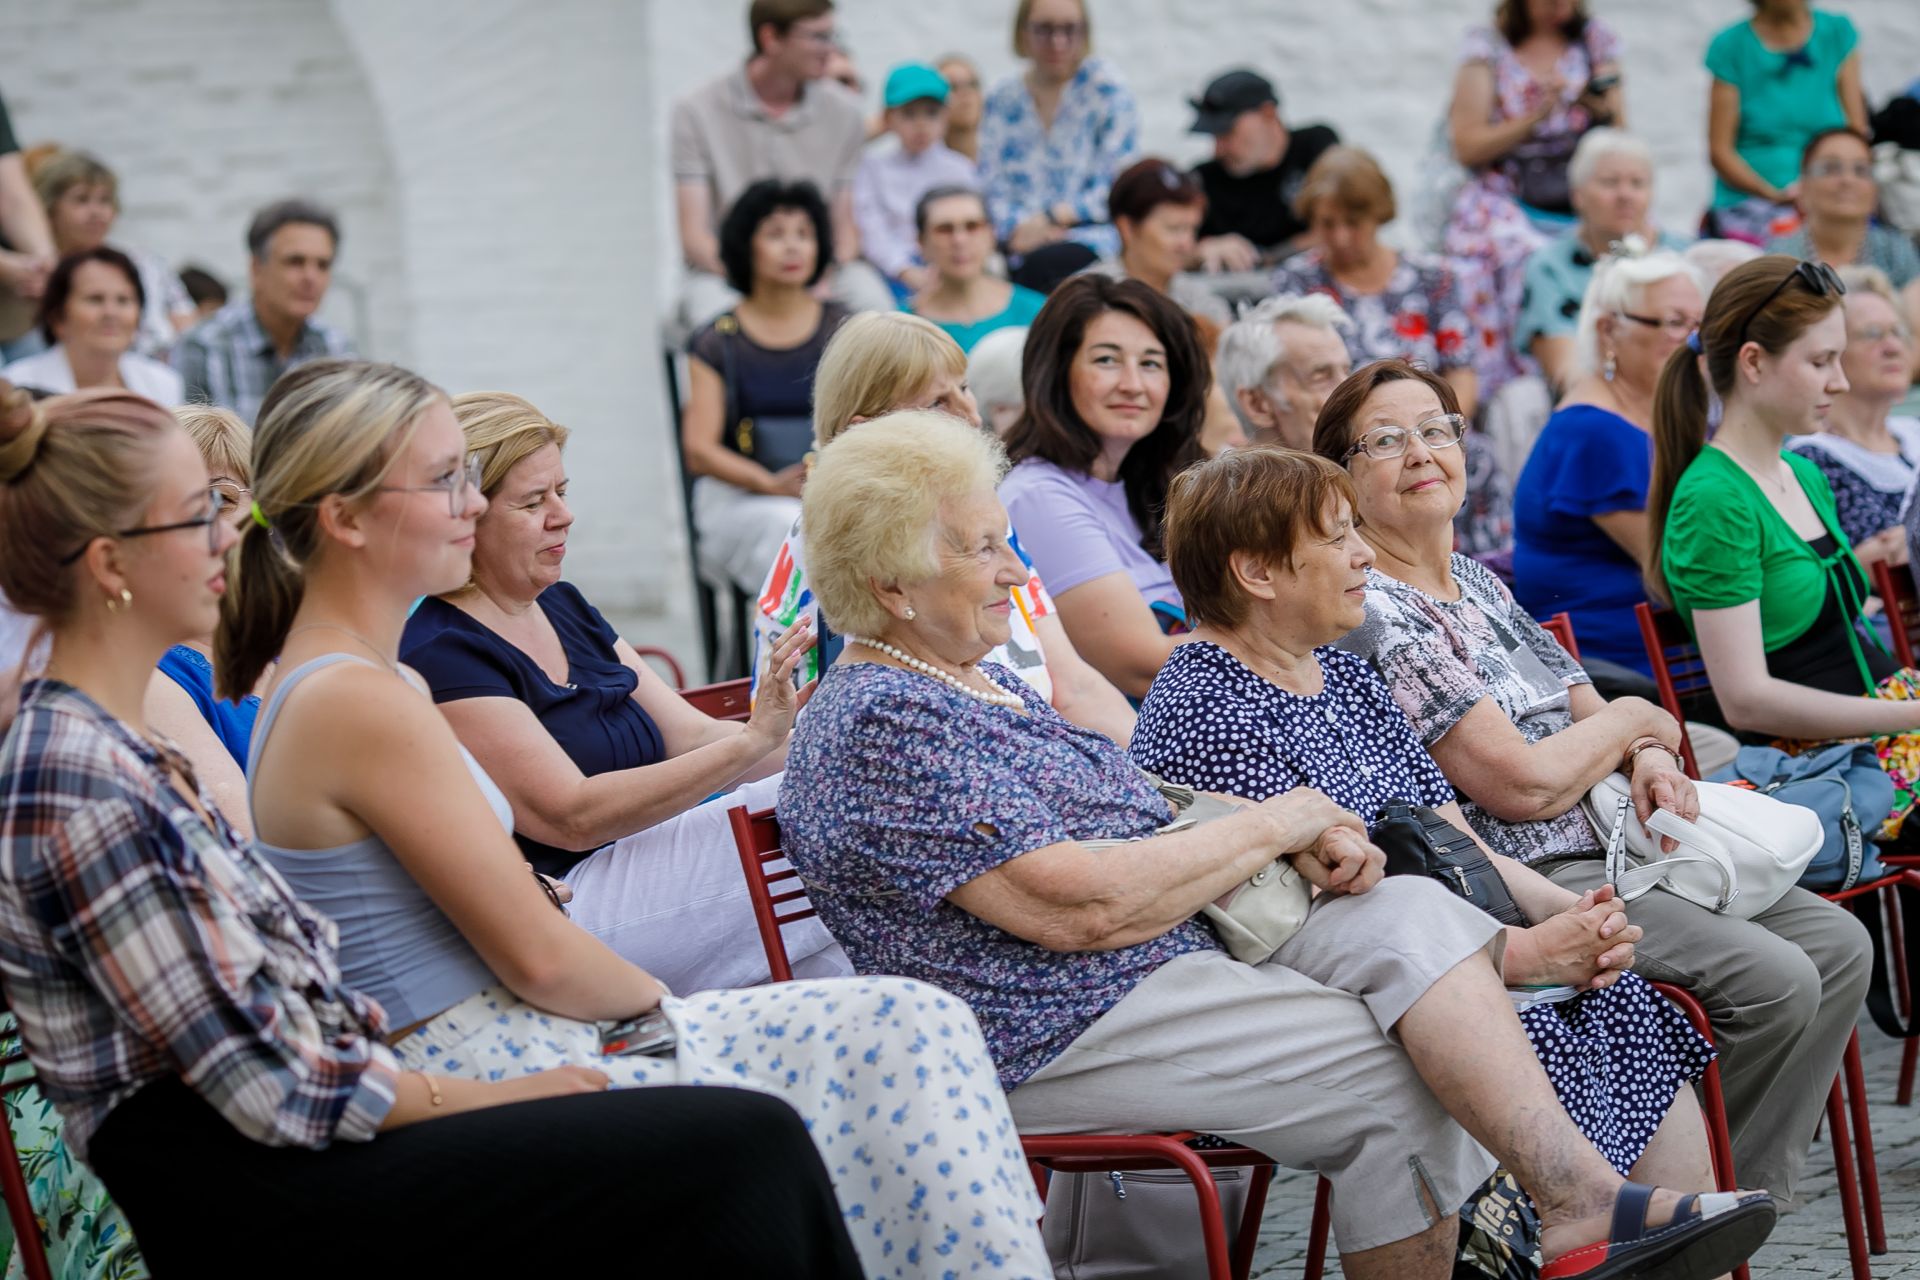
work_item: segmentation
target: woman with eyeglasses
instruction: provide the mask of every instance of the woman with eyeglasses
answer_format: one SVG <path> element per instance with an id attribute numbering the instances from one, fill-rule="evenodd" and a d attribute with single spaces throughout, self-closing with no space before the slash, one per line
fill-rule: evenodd
<path id="1" fill-rule="evenodd" d="M 1617 256 L 1604 258 L 1595 269 L 1579 314 L 1574 362 L 1579 371 L 1534 444 L 1515 487 L 1514 595 L 1535 619 L 1570 612 L 1583 656 L 1651 674 L 1632 608 L 1647 597 L 1644 578 L 1647 537 L 1645 507 L 1653 453 L 1651 431 L 1653 396 L 1662 367 L 1698 324 L 1704 301 L 1700 278 L 1681 256 L 1669 251 L 1647 252 L 1637 239 Z"/>
<path id="2" fill-rule="evenodd" d="M 1870 583 L 1842 526 L 1828 480 L 1805 454 L 1783 448 L 1786 437 L 1819 431 L 1850 386 L 1844 361 L 1849 344 L 1843 280 L 1826 265 L 1771 254 L 1734 269 L 1714 288 L 1692 350 L 1676 352 L 1663 372 L 1654 409 L 1655 462 L 1650 497 L 1650 586 L 1666 594 L 1697 640 L 1721 712 L 1732 729 L 1796 747 L 1835 739 L 1872 738 L 1896 789 L 1895 807 L 1881 834 L 1897 836 L 1920 781 L 1920 678 L 1901 668 L 1861 617 Z M 1707 440 L 1708 384 L 1725 406 L 1718 430 Z"/>
<path id="3" fill-rule="evenodd" d="M 1840 529 L 1864 566 L 1882 560 L 1901 566 L 1909 562 L 1906 538 L 1901 522 L 1920 471 L 1920 419 L 1893 412 L 1910 391 L 1915 353 L 1913 337 L 1887 276 L 1874 266 L 1840 267 L 1839 276 L 1848 289 L 1843 302 L 1847 343 L 1840 362 L 1849 388 L 1835 399 L 1818 431 L 1793 438 L 1788 445 L 1820 470 L 1832 490 Z"/>
<path id="4" fill-rule="evenodd" d="M 949 90 L 945 144 L 951 149 L 977 162 L 979 153 L 979 134 L 984 112 L 984 98 L 980 73 L 972 61 L 963 55 L 955 53 L 943 56 L 933 66 L 947 82 Z"/>
<path id="5" fill-rule="evenodd" d="M 504 1080 L 563 1064 L 589 1068 L 618 1090 L 698 1083 L 774 1094 L 808 1121 L 869 1274 L 924 1274 L 924 1268 L 985 1271 L 997 1254 L 1010 1274 L 1046 1274 L 1037 1200 L 978 1025 L 962 1002 L 934 987 L 886 977 L 823 979 L 677 994 L 554 907 L 511 836 L 516 810 L 398 656 L 411 601 L 457 590 L 471 576 L 484 473 L 445 394 L 410 372 L 387 365 L 321 360 L 283 375 L 262 405 L 254 447 L 256 512 L 235 556 L 216 644 L 223 694 L 248 689 L 268 659 L 280 657 L 253 738 L 248 774 L 258 847 L 303 898 L 338 924 L 342 973 L 386 1009 L 400 1065 L 472 1080 Z M 771 656 L 768 680 L 786 680 L 805 644 L 790 636 Z M 494 764 L 529 768 L 502 752 Z"/>
<path id="6" fill-rule="evenodd" d="M 1365 621 L 1338 644 L 1370 662 L 1456 794 L 1463 816 L 1483 843 L 1578 895 L 1606 884 L 1602 844 L 1579 807 L 1590 787 L 1618 769 L 1629 774 L 1637 819 L 1661 807 L 1689 819 L 1698 815 L 1698 797 L 1676 758 L 1680 726 L 1658 706 L 1636 697 L 1603 700 L 1587 675 L 1480 563 L 1452 551 L 1451 522 L 1463 495 L 1459 415 L 1449 386 L 1430 372 L 1402 361 L 1384 361 L 1359 369 L 1330 397 L 1315 428 L 1314 451 L 1344 466 L 1354 482 L 1356 515 L 1376 559 L 1366 575 Z M 1670 894 L 1652 893 L 1634 901 L 1628 914 L 1644 931 L 1633 966 L 1643 977 L 1692 989 L 1712 1018 L 1738 1175 L 1791 1201 L 1823 1103 L 1866 989 L 1871 951 L 1865 931 L 1847 911 L 1797 887 L 1751 922 L 1721 915 Z"/>
<path id="7" fill-rule="evenodd" d="M 149 726 L 179 746 L 234 828 L 244 836 L 252 836 L 251 817 L 246 807 L 245 761 L 260 698 L 253 692 L 232 701 L 216 696 L 212 646 L 213 634 L 210 630 L 167 649 L 149 686 L 145 706 Z M 216 522 L 239 532 L 250 518 L 251 491 L 248 487 L 252 433 L 245 423 L 229 410 L 209 405 L 192 405 L 174 409 L 174 417 L 197 447 L 210 476 Z M 223 539 L 219 529 L 209 524 L 210 539 Z"/>
<path id="8" fill-rule="evenodd" d="M 1798 201 L 1805 219 L 1799 231 L 1769 243 L 1768 252 L 1821 261 L 1837 268 L 1851 265 L 1868 266 L 1881 270 L 1892 286 L 1909 327 L 1920 319 L 1920 251 L 1900 229 L 1874 222 L 1879 204 L 1879 187 L 1874 175 L 1872 152 L 1866 135 L 1849 125 L 1815 134 L 1802 153 Z"/>
<path id="9" fill-rule="evenodd" d="M 222 556 L 235 542 L 196 448 L 161 406 L 124 392 L 84 392 L 36 406 L 0 387 L 0 587 L 52 635 L 45 675 L 26 684 L 19 716 L 0 749 L 0 968 L 40 1090 L 59 1112 L 66 1151 L 98 1175 L 130 1225 L 152 1276 L 331 1275 L 338 1261 L 287 1251 L 316 1222 L 348 1223 L 378 1245 L 387 1273 L 535 1271 L 583 1215 L 629 1222 L 668 1273 L 856 1276 L 862 1273 L 800 1119 L 777 1100 L 723 1088 L 607 1092 L 610 1072 L 582 1064 L 475 1079 L 402 1066 L 387 1043 L 391 1012 L 342 978 L 337 925 L 303 901 L 228 821 L 177 748 L 146 725 L 142 706 L 151 670 L 167 647 L 213 628 L 231 567 Z M 66 1237 L 78 1212 L 103 1225 L 117 1221 L 90 1198 L 48 1205 L 48 1231 Z M 527 1195 L 527 1187 L 562 1187 L 565 1195 Z M 319 518 L 338 525 L 342 503 Z M 377 419 L 367 396 L 353 408 Z"/>
<path id="10" fill-rule="evenodd" d="M 1009 255 L 1015 281 L 1047 293 L 1059 279 L 1118 249 L 1117 235 L 1109 223 L 1108 199 L 1113 180 L 1138 151 L 1139 113 L 1133 94 L 1111 63 L 1091 55 L 1091 22 L 1086 0 L 1018 0 L 1011 43 L 1026 69 L 995 84 L 984 102 L 977 158 L 997 237 Z"/>

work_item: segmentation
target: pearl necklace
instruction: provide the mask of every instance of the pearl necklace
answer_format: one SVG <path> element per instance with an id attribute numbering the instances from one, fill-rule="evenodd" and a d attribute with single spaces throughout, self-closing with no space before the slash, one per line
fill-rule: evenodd
<path id="1" fill-rule="evenodd" d="M 844 637 L 844 644 L 856 644 L 886 655 L 907 667 L 937 679 L 965 695 L 985 703 L 1013 708 L 1024 708 L 1024 700 L 1016 693 L 1000 689 L 990 692 L 977 689 L 952 674 L 908 654 L 894 646 L 871 639 L 849 635 Z"/>

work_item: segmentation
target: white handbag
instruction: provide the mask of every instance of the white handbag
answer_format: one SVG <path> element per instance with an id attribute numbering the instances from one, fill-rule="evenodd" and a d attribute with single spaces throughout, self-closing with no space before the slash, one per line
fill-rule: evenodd
<path id="1" fill-rule="evenodd" d="M 1749 919 L 1774 905 L 1797 881 L 1824 844 L 1825 834 L 1818 813 L 1749 789 L 1708 782 L 1695 783 L 1701 814 L 1693 823 L 1665 810 L 1655 810 L 1644 831 L 1634 812 L 1630 780 L 1617 771 L 1592 787 L 1581 807 L 1606 849 L 1606 877 L 1623 900 L 1632 901 L 1657 887 L 1716 912 Z M 1670 855 L 1661 850 L 1661 837 L 1672 838 L 1681 847 Z"/>

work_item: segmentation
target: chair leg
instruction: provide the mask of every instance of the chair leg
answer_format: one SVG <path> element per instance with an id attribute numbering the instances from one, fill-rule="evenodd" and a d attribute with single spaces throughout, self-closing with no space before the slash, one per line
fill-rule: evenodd
<path id="1" fill-rule="evenodd" d="M 1853 1280 L 1873 1280 L 1860 1197 L 1851 1151 L 1846 1108 L 1840 1079 L 1836 1078 L 1830 1090 L 1827 1108 L 1827 1120 L 1834 1160 Z"/>
<path id="2" fill-rule="evenodd" d="M 1216 1185 L 1204 1160 L 1184 1143 L 1168 1142 L 1167 1157 L 1190 1179 L 1198 1201 L 1206 1253 L 1209 1280 L 1233 1280 L 1231 1253 L 1225 1230 L 1224 1214 Z"/>
<path id="3" fill-rule="evenodd" d="M 1247 1202 L 1234 1240 L 1231 1260 L 1233 1280 L 1246 1280 L 1250 1277 L 1252 1264 L 1271 1179 L 1274 1171 L 1272 1165 L 1260 1165 L 1251 1168 Z"/>
<path id="4" fill-rule="evenodd" d="M 27 1280 L 51 1280 L 51 1269 L 11 1131 L 9 1118 L 5 1105 L 0 1105 L 0 1161 L 0 1191 L 4 1196 L 7 1213 L 12 1225 L 16 1248 Z"/>
<path id="5" fill-rule="evenodd" d="M 1912 1101 L 1917 1063 L 1920 1063 L 1920 1037 L 1910 1037 L 1905 1042 L 1899 1076 L 1896 1103 L 1901 1106 L 1909 1106 Z"/>
<path id="6" fill-rule="evenodd" d="M 1886 926 L 1889 932 L 1888 956 L 1897 958 L 1905 955 L 1901 898 L 1894 885 L 1882 889 Z M 1920 1037 L 1910 1037 L 1904 1042 L 1895 1103 L 1902 1106 L 1911 1106 L 1915 1079 L 1916 1060 L 1920 1058 Z M 1894 968 L 1899 1011 L 1905 1016 L 1912 1016 L 1912 994 L 1905 965 L 1895 959 Z"/>
<path id="7" fill-rule="evenodd" d="M 1883 1210 L 1858 1034 L 1857 1030 L 1851 1035 L 1843 1061 L 1845 1092 L 1849 1103 L 1864 1215 L 1871 1253 L 1878 1255 L 1888 1251 Z"/>
<path id="8" fill-rule="evenodd" d="M 1303 1280 L 1322 1280 L 1324 1272 L 1330 1232 L 1330 1204 L 1331 1186 L 1325 1177 L 1317 1179 L 1317 1185 Z"/>
<path id="9" fill-rule="evenodd" d="M 1048 1170 L 1037 1161 L 1029 1160 L 1028 1165 L 1030 1175 L 1034 1181 L 1036 1190 L 1044 1210 L 1050 1185 L 1050 1176 Z"/>

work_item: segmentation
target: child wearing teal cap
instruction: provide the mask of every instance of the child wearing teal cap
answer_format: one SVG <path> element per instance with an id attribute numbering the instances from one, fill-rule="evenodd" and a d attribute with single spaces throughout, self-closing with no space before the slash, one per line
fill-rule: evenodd
<path id="1" fill-rule="evenodd" d="M 911 63 L 894 68 L 886 80 L 883 95 L 886 128 L 893 141 L 883 138 L 867 150 L 853 183 L 853 206 L 864 255 L 887 276 L 902 299 L 926 283 L 926 268 L 918 254 L 914 212 L 923 194 L 939 186 L 978 187 L 978 173 L 970 160 L 945 145 L 947 83 L 937 70 L 925 64 Z"/>

